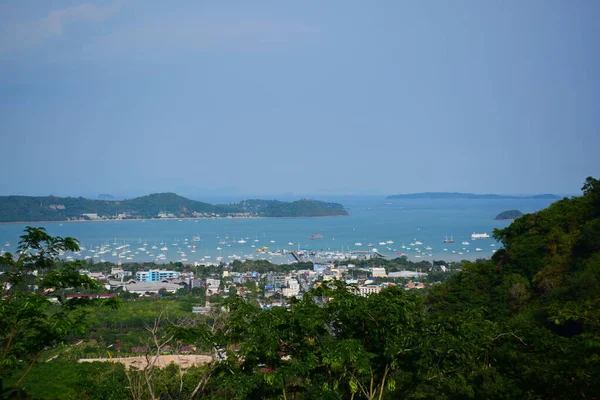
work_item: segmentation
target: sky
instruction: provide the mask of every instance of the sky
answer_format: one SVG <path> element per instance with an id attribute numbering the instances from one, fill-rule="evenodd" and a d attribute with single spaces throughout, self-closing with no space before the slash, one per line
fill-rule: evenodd
<path id="1" fill-rule="evenodd" d="M 578 194 L 586 176 L 600 177 L 600 2 L 595 0 L 427 1 L 203 1 L 151 2 L 136 0 L 77 1 L 0 0 L 0 194 L 92 196 L 102 193 L 129 196 L 168 191 L 189 195 L 383 194 L 437 191 L 513 194 L 551 193 Z"/>

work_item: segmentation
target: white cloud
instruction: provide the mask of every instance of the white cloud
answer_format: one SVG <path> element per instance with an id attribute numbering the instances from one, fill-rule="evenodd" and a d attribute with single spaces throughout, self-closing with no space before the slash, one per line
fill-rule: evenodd
<path id="1" fill-rule="evenodd" d="M 0 52 L 9 52 L 28 48 L 39 45 L 50 39 L 63 36 L 70 26 L 77 23 L 95 23 L 103 21 L 109 18 L 119 11 L 123 7 L 124 0 L 118 0 L 107 6 L 99 6 L 89 3 L 83 3 L 62 9 L 50 11 L 45 17 L 37 20 L 17 22 L 9 25 L 0 31 Z"/>

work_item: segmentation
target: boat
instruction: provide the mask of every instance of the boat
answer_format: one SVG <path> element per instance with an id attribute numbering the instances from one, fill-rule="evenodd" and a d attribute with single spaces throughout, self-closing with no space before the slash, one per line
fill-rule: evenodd
<path id="1" fill-rule="evenodd" d="M 472 240 L 481 239 L 485 239 L 490 238 L 490 235 L 484 232 L 485 233 L 474 233 L 476 232 L 472 233 L 471 238 Z"/>
<path id="2" fill-rule="evenodd" d="M 354 245 L 358 247 L 362 246 L 362 243 L 360 242 L 356 242 Z"/>
<path id="3" fill-rule="evenodd" d="M 195 242 L 200 242 L 201 240 L 200 241 L 200 237 L 198 234 L 197 236 L 193 236 L 192 241 Z"/>
<path id="4" fill-rule="evenodd" d="M 470 243 L 466 241 L 464 241 L 460 244 L 465 245 L 469 245 Z"/>
<path id="5" fill-rule="evenodd" d="M 455 241 L 452 236 L 448 237 L 446 236 L 444 240 L 443 239 L 443 243 L 454 243 Z"/>
<path id="6" fill-rule="evenodd" d="M 313 234 L 310 236 L 310 240 L 320 239 L 323 238 L 323 235 L 319 233 L 315 233 L 317 234 Z"/>

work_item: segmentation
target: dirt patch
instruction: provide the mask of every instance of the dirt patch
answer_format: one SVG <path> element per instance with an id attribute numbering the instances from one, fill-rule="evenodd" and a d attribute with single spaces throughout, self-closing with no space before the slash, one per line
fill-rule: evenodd
<path id="1" fill-rule="evenodd" d="M 212 357 L 205 355 L 162 355 L 160 356 L 151 356 L 147 357 L 143 356 L 131 357 L 95 358 L 83 359 L 79 359 L 78 362 L 105 362 L 122 363 L 128 369 L 133 367 L 139 369 L 145 369 L 148 365 L 152 365 L 163 368 L 172 363 L 178 364 L 181 368 L 188 368 L 194 365 L 201 365 L 212 361 Z"/>

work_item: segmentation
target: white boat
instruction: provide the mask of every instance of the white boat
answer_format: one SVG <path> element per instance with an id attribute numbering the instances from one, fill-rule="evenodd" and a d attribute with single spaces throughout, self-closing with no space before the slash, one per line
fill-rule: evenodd
<path id="1" fill-rule="evenodd" d="M 479 252 L 479 251 L 483 251 L 481 250 L 483 249 L 479 248 L 474 249 Z"/>
<path id="2" fill-rule="evenodd" d="M 466 241 L 464 241 L 463 240 L 462 245 L 469 245 L 470 243 Z"/>
<path id="3" fill-rule="evenodd" d="M 419 241 L 415 241 L 414 244 L 415 245 L 422 245 L 423 243 Z"/>
<path id="4" fill-rule="evenodd" d="M 360 242 L 356 242 L 354 245 L 358 247 L 362 246 L 362 243 Z"/>
<path id="5" fill-rule="evenodd" d="M 472 233 L 471 238 L 472 240 L 481 239 L 485 239 L 490 238 L 489 234 L 485 233 L 474 233 L 476 232 Z"/>
<path id="6" fill-rule="evenodd" d="M 385 242 L 379 242 L 379 245 L 384 246 L 388 243 Z"/>
<path id="7" fill-rule="evenodd" d="M 391 240 L 386 241 L 387 244 L 391 244 L 395 243 Z"/>
<path id="8" fill-rule="evenodd" d="M 238 243 L 242 244 L 246 243 L 246 240 L 242 239 L 241 239 L 237 241 L 239 242 Z"/>

